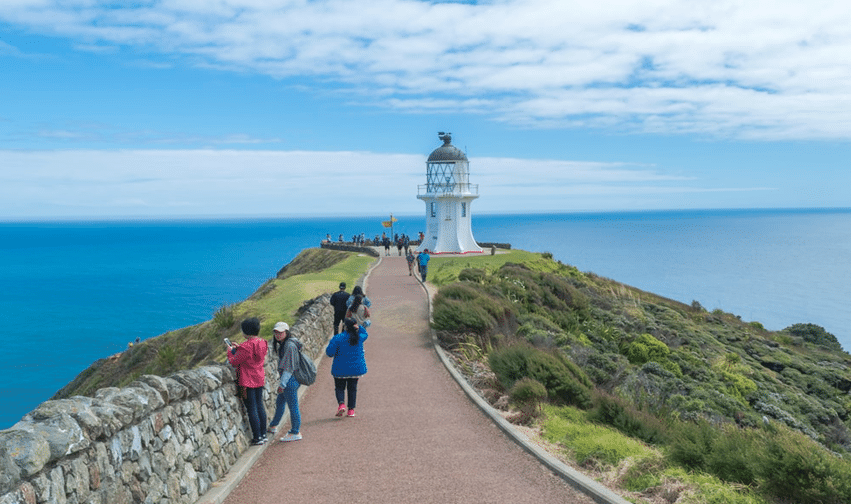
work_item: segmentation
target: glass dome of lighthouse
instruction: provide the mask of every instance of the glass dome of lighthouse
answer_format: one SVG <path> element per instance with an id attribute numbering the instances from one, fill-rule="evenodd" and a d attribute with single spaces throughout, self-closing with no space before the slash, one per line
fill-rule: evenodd
<path id="1" fill-rule="evenodd" d="M 427 174 L 426 193 L 469 193 L 471 189 L 469 183 L 469 162 L 465 153 L 451 144 L 451 134 L 440 132 L 438 137 L 443 141 L 443 145 L 434 150 L 427 159 Z"/>
<path id="2" fill-rule="evenodd" d="M 438 132 L 443 144 L 431 153 L 426 162 L 426 184 L 418 186 L 418 198 L 426 204 L 426 231 L 423 235 L 423 240 L 417 249 L 421 251 L 426 249 L 434 253 L 465 253 L 472 252 L 481 253 L 481 249 L 473 238 L 471 226 L 471 204 L 478 196 L 478 186 L 469 183 L 469 162 L 465 153 L 451 144 L 451 133 Z"/>

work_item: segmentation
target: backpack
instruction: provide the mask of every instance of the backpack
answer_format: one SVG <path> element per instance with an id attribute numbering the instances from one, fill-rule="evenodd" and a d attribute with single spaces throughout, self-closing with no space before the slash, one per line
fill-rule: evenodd
<path id="1" fill-rule="evenodd" d="M 293 375 L 300 384 L 303 385 L 308 386 L 314 383 L 316 378 L 316 368 L 314 362 L 301 351 L 297 351 L 299 357 L 297 365 L 293 372 Z"/>

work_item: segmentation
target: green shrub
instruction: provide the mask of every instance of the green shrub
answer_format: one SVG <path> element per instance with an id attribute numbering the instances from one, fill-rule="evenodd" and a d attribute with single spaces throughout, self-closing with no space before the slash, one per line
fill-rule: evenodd
<path id="1" fill-rule="evenodd" d="M 525 377 L 516 382 L 509 392 L 509 401 L 520 410 L 523 416 L 523 423 L 528 423 L 533 419 L 539 417 L 541 412 L 541 403 L 546 400 L 548 395 L 545 387 L 539 382 L 531 378 Z"/>
<path id="2" fill-rule="evenodd" d="M 738 483 L 750 486 L 754 484 L 756 478 L 752 461 L 755 453 L 762 450 L 760 439 L 760 432 L 752 429 L 741 429 L 734 426 L 728 425 L 721 429 L 720 434 L 714 439 L 711 451 L 706 454 L 706 470 L 724 481 Z"/>
<path id="3" fill-rule="evenodd" d="M 433 314 L 433 327 L 438 330 L 442 330 L 461 333 L 466 332 L 474 332 L 478 334 L 484 334 L 497 326 L 496 321 L 485 309 L 474 302 L 470 301 L 451 299 L 444 297 L 435 299 Z"/>
<path id="4" fill-rule="evenodd" d="M 550 406 L 545 408 L 546 419 L 542 427 L 543 438 L 555 443 L 561 443 L 571 452 L 578 463 L 586 466 L 597 465 L 613 466 L 625 459 L 631 457 L 638 458 L 647 457 L 648 449 L 639 442 L 626 436 L 611 428 L 591 423 L 584 420 L 580 414 L 568 407 L 556 408 Z"/>
<path id="5" fill-rule="evenodd" d="M 782 330 L 794 337 L 800 337 L 805 341 L 832 350 L 841 351 L 842 347 L 834 335 L 826 331 L 823 327 L 813 324 L 795 324 Z"/>
<path id="6" fill-rule="evenodd" d="M 621 351 L 628 359 L 632 364 L 641 365 L 651 361 L 661 362 L 665 361 L 670 353 L 668 346 L 651 335 L 646 333 L 640 335 L 632 341 L 624 344 Z"/>
<path id="7" fill-rule="evenodd" d="M 488 357 L 489 365 L 505 388 L 510 390 L 515 382 L 525 377 L 529 377 L 541 383 L 546 389 L 549 397 L 554 400 L 586 408 L 590 406 L 590 380 L 576 365 L 566 359 L 562 354 L 546 352 L 523 343 L 518 343 L 493 350 Z"/>
<path id="8" fill-rule="evenodd" d="M 623 487 L 627 490 L 633 492 L 642 492 L 650 488 L 658 486 L 662 483 L 661 475 L 664 468 L 664 460 L 656 454 L 637 459 L 634 464 L 630 465 L 622 478 Z"/>
<path id="9" fill-rule="evenodd" d="M 666 439 L 667 426 L 664 421 L 650 413 L 638 410 L 632 403 L 619 397 L 602 392 L 594 394 L 593 406 L 589 413 L 589 420 L 611 426 L 627 435 L 638 438 L 647 443 L 660 443 Z"/>
<path id="10" fill-rule="evenodd" d="M 476 268 L 468 268 L 460 271 L 458 275 L 458 280 L 463 282 L 463 281 L 475 283 L 484 283 L 487 277 L 487 273 L 484 269 Z"/>
<path id="11" fill-rule="evenodd" d="M 829 453 L 807 436 L 785 428 L 781 428 L 763 437 L 765 449 L 752 453 L 755 474 L 760 488 L 764 493 L 793 502 L 844 503 L 851 502 L 851 463 Z"/>
<path id="12" fill-rule="evenodd" d="M 226 305 L 219 308 L 215 313 L 213 317 L 213 324 L 220 329 L 227 329 L 233 326 L 236 322 L 236 318 L 233 305 Z"/>
<path id="13" fill-rule="evenodd" d="M 689 422 L 677 422 L 670 431 L 670 436 L 668 455 L 669 460 L 690 470 L 705 470 L 707 463 L 707 457 L 715 445 L 715 441 L 719 434 L 708 422 L 701 420 L 695 423 Z"/>
<path id="14" fill-rule="evenodd" d="M 459 282 L 440 289 L 434 300 L 433 317 L 435 329 L 461 333 L 466 332 L 474 332 L 480 334 L 485 334 L 499 326 L 511 324 L 515 317 L 512 307 L 503 300 L 495 298 L 483 290 L 482 286 Z"/>

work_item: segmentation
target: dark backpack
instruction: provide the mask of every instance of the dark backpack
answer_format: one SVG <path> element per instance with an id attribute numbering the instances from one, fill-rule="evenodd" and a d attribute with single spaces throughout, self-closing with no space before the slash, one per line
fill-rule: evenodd
<path id="1" fill-rule="evenodd" d="M 314 383 L 316 378 L 316 368 L 312 359 L 305 355 L 302 351 L 298 351 L 299 359 L 296 367 L 293 372 L 293 375 L 298 382 L 302 385 L 308 386 Z"/>

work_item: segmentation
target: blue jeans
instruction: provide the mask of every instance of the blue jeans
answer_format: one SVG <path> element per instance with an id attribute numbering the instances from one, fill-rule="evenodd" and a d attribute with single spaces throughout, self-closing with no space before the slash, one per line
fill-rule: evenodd
<path id="1" fill-rule="evenodd" d="M 290 410 L 290 414 L 291 428 L 289 432 L 294 434 L 299 433 L 300 427 L 300 415 L 297 392 L 300 385 L 295 377 L 291 377 L 287 384 L 287 386 L 282 393 L 278 394 L 276 400 L 276 410 L 271 422 L 270 426 L 275 427 L 280 423 L 286 408 L 288 406 Z"/>
<path id="2" fill-rule="evenodd" d="M 252 442 L 256 442 L 261 438 L 266 436 L 266 413 L 263 398 L 263 386 L 256 388 L 246 388 L 246 397 L 244 400 L 253 437 Z"/>

